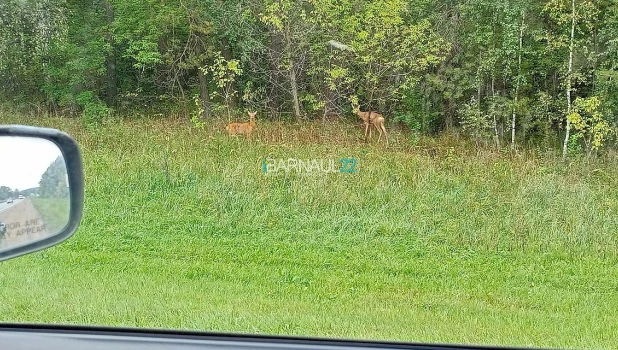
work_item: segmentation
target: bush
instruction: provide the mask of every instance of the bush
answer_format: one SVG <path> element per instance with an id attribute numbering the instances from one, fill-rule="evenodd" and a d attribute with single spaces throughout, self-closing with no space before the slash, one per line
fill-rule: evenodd
<path id="1" fill-rule="evenodd" d="M 76 99 L 78 104 L 83 108 L 82 115 L 83 120 L 86 125 L 91 127 L 99 125 L 105 118 L 109 117 L 112 113 L 112 109 L 108 107 L 91 91 L 87 91 L 79 94 Z"/>
<path id="2" fill-rule="evenodd" d="M 425 134 L 435 132 L 438 128 L 440 112 L 426 111 L 423 105 L 423 93 L 418 89 L 412 89 L 404 94 L 403 98 L 400 105 L 396 110 L 394 114 L 394 120 L 407 126 L 414 135 L 421 133 Z"/>

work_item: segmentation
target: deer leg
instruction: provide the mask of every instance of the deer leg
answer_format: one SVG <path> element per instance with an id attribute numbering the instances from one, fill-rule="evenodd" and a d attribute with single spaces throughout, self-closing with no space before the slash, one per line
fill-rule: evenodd
<path id="1" fill-rule="evenodd" d="M 386 139 L 387 146 L 389 145 L 388 140 L 388 138 L 386 130 L 384 124 L 382 124 L 381 127 L 385 135 L 385 139 Z"/>
<path id="2" fill-rule="evenodd" d="M 369 123 L 365 123 L 365 142 L 367 142 L 367 136 L 369 129 L 370 131 L 370 127 Z"/>

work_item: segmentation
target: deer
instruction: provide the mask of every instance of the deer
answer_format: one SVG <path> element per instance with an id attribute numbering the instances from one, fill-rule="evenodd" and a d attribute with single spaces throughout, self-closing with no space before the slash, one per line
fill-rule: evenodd
<path id="1" fill-rule="evenodd" d="M 248 112 L 250 120 L 248 123 L 240 123 L 232 122 L 226 126 L 226 130 L 229 136 L 240 134 L 245 134 L 246 138 L 250 140 L 252 131 L 256 128 L 255 115 L 256 117 L 257 112 Z"/>
<path id="2" fill-rule="evenodd" d="M 387 147 L 388 145 L 388 136 L 384 124 L 385 120 L 382 114 L 376 112 L 370 111 L 360 111 L 358 104 L 352 104 L 353 112 L 358 116 L 364 121 L 365 129 L 365 142 L 367 142 L 367 134 L 369 134 L 369 138 L 371 138 L 371 126 L 375 127 L 379 132 L 379 136 L 378 141 L 379 142 L 383 132 L 386 140 Z"/>

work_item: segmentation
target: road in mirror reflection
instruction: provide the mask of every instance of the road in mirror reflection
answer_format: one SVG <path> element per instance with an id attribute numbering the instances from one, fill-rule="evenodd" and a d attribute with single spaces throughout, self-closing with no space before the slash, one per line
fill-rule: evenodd
<path id="1" fill-rule="evenodd" d="M 57 145 L 49 140 L 32 137 L 0 136 L 0 164 L 4 166 L 0 170 L 0 251 L 41 240 L 52 235 L 58 234 L 67 224 L 69 219 L 70 202 L 67 171 L 63 156 Z"/>

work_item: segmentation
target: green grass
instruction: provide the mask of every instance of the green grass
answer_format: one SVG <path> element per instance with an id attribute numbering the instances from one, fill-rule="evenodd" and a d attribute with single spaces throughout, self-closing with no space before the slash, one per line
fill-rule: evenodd
<path id="1" fill-rule="evenodd" d="M 51 234 L 57 233 L 61 230 L 68 224 L 70 216 L 70 202 L 69 198 L 41 198 L 31 197 L 32 204 L 41 216 L 47 228 L 47 231 Z"/>
<path id="2" fill-rule="evenodd" d="M 203 131 L 176 120 L 142 120 L 105 125 L 96 130 L 83 129 L 77 121 L 57 118 L 26 119 L 0 114 L 0 122 L 53 126 L 70 132 L 83 147 L 86 190 L 85 215 L 76 235 L 61 245 L 48 250 L 2 263 L 0 270 L 0 316 L 2 321 L 66 323 L 186 329 L 349 338 L 581 348 L 613 348 L 618 341 L 618 172 L 614 164 L 573 160 L 566 163 L 528 154 L 477 153 L 453 142 L 454 151 L 447 152 L 446 140 L 430 147 L 438 149 L 436 158 L 428 157 L 422 144 L 410 145 L 403 134 L 393 129 L 392 148 L 359 142 L 363 132 L 351 123 L 322 129 L 319 123 L 284 124 L 260 122 L 253 142 L 222 135 L 223 121 Z M 264 176 L 261 163 L 265 156 L 280 158 L 356 158 L 358 173 L 317 176 Z"/>

